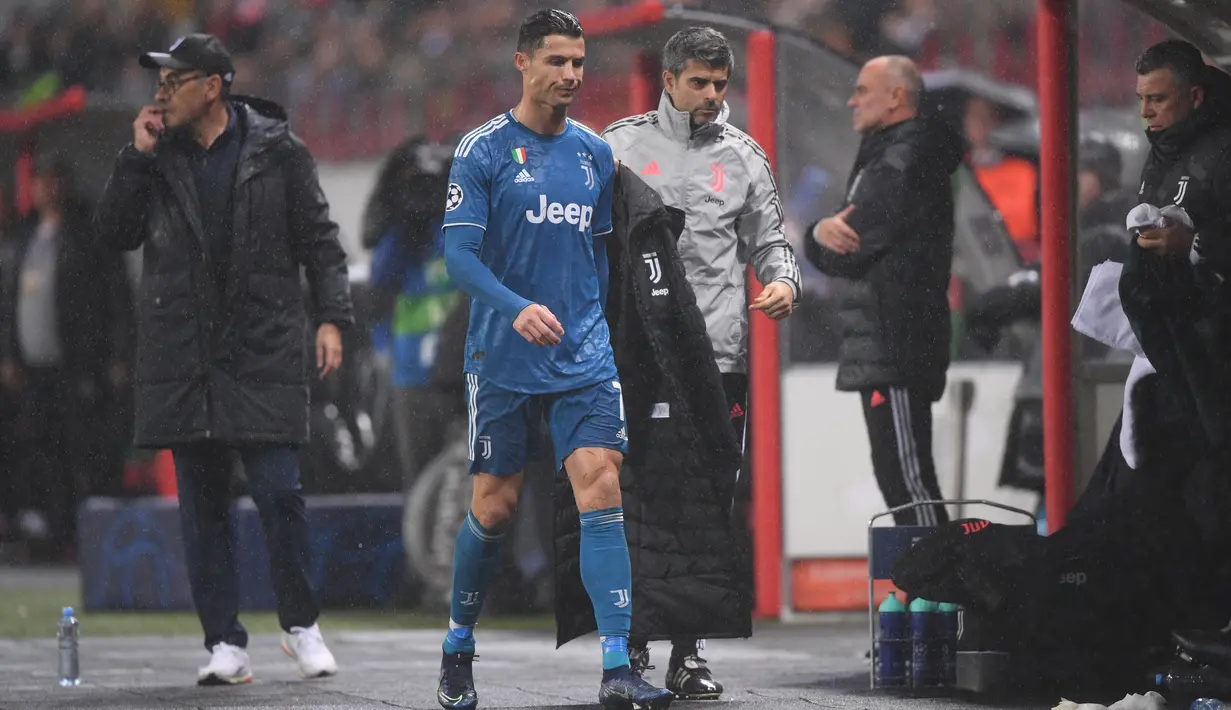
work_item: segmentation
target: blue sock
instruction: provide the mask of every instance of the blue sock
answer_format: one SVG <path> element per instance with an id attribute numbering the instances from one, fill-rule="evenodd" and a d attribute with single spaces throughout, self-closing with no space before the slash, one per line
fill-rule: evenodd
<path id="1" fill-rule="evenodd" d="M 583 583 L 594 606 L 598 632 L 602 645 L 603 666 L 606 671 L 629 665 L 628 639 L 631 623 L 631 567 L 623 522 L 622 508 L 618 507 L 581 514 L 580 570 Z"/>
<path id="2" fill-rule="evenodd" d="M 473 628 L 477 622 L 489 587 L 498 570 L 500 540 L 504 534 L 491 531 L 482 526 L 472 512 L 469 510 L 456 538 L 453 564 L 452 595 L 450 617 L 450 628 L 443 645 L 444 652 L 449 654 L 460 653 L 474 654 L 475 650 Z"/>

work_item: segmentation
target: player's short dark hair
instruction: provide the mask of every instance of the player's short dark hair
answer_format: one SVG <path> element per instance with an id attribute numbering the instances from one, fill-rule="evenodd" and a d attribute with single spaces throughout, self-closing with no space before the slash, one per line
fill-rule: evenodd
<path id="1" fill-rule="evenodd" d="M 1200 51 L 1192 44 L 1183 40 L 1171 39 L 1155 44 L 1144 51 L 1136 61 L 1135 68 L 1137 74 L 1143 76 L 1161 69 L 1169 69 L 1179 88 L 1184 89 L 1205 84 L 1206 65 Z"/>
<path id="2" fill-rule="evenodd" d="M 576 39 L 584 37 L 583 28 L 575 15 L 559 9 L 542 9 L 529 16 L 520 27 L 517 46 L 517 51 L 531 56 L 537 49 L 542 47 L 547 37 L 555 35 L 560 35 Z"/>
<path id="3" fill-rule="evenodd" d="M 733 72 L 735 65 L 734 53 L 726 37 L 719 31 L 709 27 L 696 26 L 679 31 L 669 39 L 663 49 L 662 56 L 663 69 L 678 77 L 683 72 L 689 61 L 699 62 L 714 70 L 726 69 Z"/>

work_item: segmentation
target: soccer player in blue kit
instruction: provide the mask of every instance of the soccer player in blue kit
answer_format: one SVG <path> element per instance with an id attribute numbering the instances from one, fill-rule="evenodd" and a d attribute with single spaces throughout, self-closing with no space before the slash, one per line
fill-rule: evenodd
<path id="1" fill-rule="evenodd" d="M 557 470 L 566 470 L 581 515 L 581 578 L 593 603 L 602 650 L 603 677 L 598 700 L 606 707 L 667 708 L 674 696 L 631 673 L 628 652 L 633 583 L 623 521 L 619 472 L 627 446 L 625 414 L 604 308 L 608 277 L 605 238 L 612 230 L 611 209 L 615 164 L 611 148 L 591 130 L 566 117 L 582 83 L 585 46 L 582 27 L 572 14 L 555 9 L 536 12 L 520 28 L 515 63 L 523 78 L 523 94 L 519 105 L 469 133 L 459 142 L 451 170 L 444 222 L 446 261 L 450 277 L 473 298 L 464 365 L 467 380 L 470 470 L 473 475 L 472 503 L 456 540 L 449 630 L 445 638 L 437 700 L 446 710 L 469 710 L 478 706 L 472 667 L 475 651 L 474 627 L 499 563 L 499 543 L 517 505 L 525 464 L 541 420 L 548 420 Z"/>

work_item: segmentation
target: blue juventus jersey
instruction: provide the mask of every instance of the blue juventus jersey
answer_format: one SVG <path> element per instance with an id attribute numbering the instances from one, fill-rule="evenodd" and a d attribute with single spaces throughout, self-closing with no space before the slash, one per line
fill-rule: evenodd
<path id="1" fill-rule="evenodd" d="M 612 231 L 611 205 L 615 170 L 612 151 L 605 141 L 585 127 L 569 119 L 565 131 L 557 136 L 539 135 L 518 122 L 510 110 L 473 131 L 459 143 L 452 166 L 443 229 L 466 224 L 486 230 L 478 257 L 502 284 L 517 295 L 550 309 L 565 330 L 559 346 L 532 345 L 513 329 L 511 318 L 472 298 L 464 369 L 503 388 L 533 395 L 583 388 L 617 376 L 603 302 L 608 278 L 604 236 Z"/>

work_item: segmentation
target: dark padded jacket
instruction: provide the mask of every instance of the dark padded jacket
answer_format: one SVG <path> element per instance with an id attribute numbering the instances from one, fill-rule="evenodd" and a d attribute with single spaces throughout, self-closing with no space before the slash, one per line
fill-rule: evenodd
<path id="1" fill-rule="evenodd" d="M 953 256 L 954 204 L 950 178 L 962 159 L 962 143 L 959 136 L 944 124 L 917 117 L 864 136 L 849 180 L 843 208 L 856 206 L 846 222 L 860 235 L 860 250 L 843 256 L 821 246 L 813 237 L 814 223 L 804 238 L 806 258 L 825 274 L 846 279 L 839 318 L 843 337 L 837 381 L 838 390 L 853 391 L 891 386 L 907 386 L 936 401 L 943 394 L 950 357 L 951 325 L 947 294 Z"/>
<path id="2" fill-rule="evenodd" d="M 243 125 L 243 140 L 235 177 L 231 255 L 223 293 L 217 288 L 187 150 L 174 140 L 162 140 L 153 155 L 141 154 L 131 144 L 121 151 L 95 217 L 96 237 L 115 250 L 143 248 L 143 271 L 137 299 L 138 338 L 135 371 L 136 444 L 153 449 L 200 440 L 300 444 L 308 442 L 309 373 L 316 370 L 305 346 L 310 340 L 300 268 L 305 268 L 311 298 L 307 305 L 313 324 L 332 323 L 344 328 L 353 323 L 345 254 L 318 180 L 314 161 L 303 143 L 289 129 L 284 111 L 274 103 L 237 96 L 232 105 Z"/>
<path id="3" fill-rule="evenodd" d="M 664 206 L 660 197 L 629 168 L 618 169 L 613 206 L 614 231 L 608 238 L 610 274 L 607 316 L 628 419 L 630 449 L 621 473 L 624 517 L 634 579 L 632 634 L 653 640 L 680 637 L 718 638 L 751 636 L 751 593 L 747 570 L 738 553 L 744 547 L 730 518 L 736 477 L 741 461 L 741 448 L 730 425 L 721 378 L 702 316 L 675 245 L 683 226 L 683 213 Z M 562 644 L 596 629 L 593 607 L 580 578 L 578 514 L 566 477 L 558 476 L 556 494 L 556 612 L 558 643 Z"/>
<path id="4" fill-rule="evenodd" d="M 1231 289 L 1224 280 L 1231 275 L 1231 77 L 1211 68 L 1206 84 L 1205 103 L 1188 118 L 1164 130 L 1147 134 L 1152 148 L 1142 172 L 1138 200 L 1161 208 L 1172 203 L 1184 208 L 1194 222 L 1199 263 L 1194 264 L 1188 255 L 1164 257 L 1145 251 L 1127 233 L 1128 253 L 1119 286 L 1122 306 L 1145 353 L 1158 374 L 1160 405 L 1173 412 L 1176 428 L 1189 437 L 1187 450 L 1197 457 L 1217 452 L 1225 461 L 1231 441 L 1231 371 L 1225 366 L 1231 351 Z"/>

